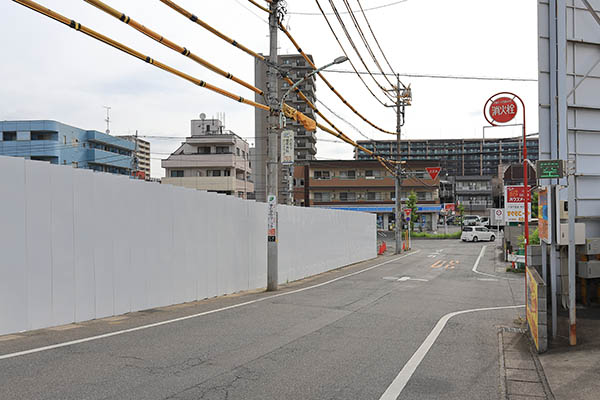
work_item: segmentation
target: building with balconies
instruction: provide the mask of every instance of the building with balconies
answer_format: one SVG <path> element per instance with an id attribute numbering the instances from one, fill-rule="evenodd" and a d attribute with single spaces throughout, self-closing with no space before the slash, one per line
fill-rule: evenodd
<path id="1" fill-rule="evenodd" d="M 150 142 L 142 139 L 135 135 L 129 135 L 125 136 L 120 136 L 118 137 L 132 142 L 135 144 L 134 156 L 135 154 L 135 161 L 134 165 L 137 170 L 133 172 L 141 173 L 144 179 L 149 180 L 151 179 L 151 147 Z"/>
<path id="2" fill-rule="evenodd" d="M 407 161 L 422 160 L 439 160 L 442 168 L 441 175 L 447 176 L 497 175 L 499 165 L 506 165 L 522 162 L 523 146 L 522 138 L 482 139 L 441 139 L 419 140 L 405 140 L 401 142 L 400 154 L 402 159 Z M 359 144 L 381 156 L 396 159 L 397 155 L 397 145 L 395 140 L 377 140 L 373 141 L 358 141 Z M 527 137 L 528 159 L 534 162 L 539 159 L 539 147 L 538 138 Z M 354 157 L 359 160 L 375 159 L 372 156 L 356 148 Z"/>
<path id="3" fill-rule="evenodd" d="M 265 159 L 267 155 L 267 120 L 269 113 L 260 109 L 255 109 L 255 125 L 256 151 L 257 158 L 255 166 L 255 191 L 256 199 L 262 202 L 266 201 L 266 180 Z M 315 159 L 317 150 L 316 145 L 316 132 L 308 131 L 296 121 L 287 119 L 286 129 L 294 130 L 295 144 L 294 156 L 295 165 L 299 165 Z M 300 54 L 291 54 L 278 56 L 279 70 L 287 75 L 293 82 L 297 82 L 311 72 L 312 68 Z M 279 192 L 278 197 L 280 203 L 286 203 L 290 194 L 289 189 L 289 168 L 281 168 L 279 172 Z M 267 74 L 268 68 L 266 62 L 255 60 L 255 86 L 267 92 Z M 295 93 L 291 93 L 286 99 L 286 103 L 314 120 L 316 116 L 314 111 L 301 99 Z M 316 88 L 315 84 L 316 78 L 312 77 L 301 84 L 299 88 L 314 105 L 316 101 Z M 279 78 L 276 90 L 276 98 L 280 99 L 291 85 Z M 255 101 L 264 102 L 263 96 L 256 94 Z M 313 56 L 307 55 L 311 60 Z"/>
<path id="4" fill-rule="evenodd" d="M 463 176 L 455 177 L 454 182 L 455 197 L 458 204 L 463 206 L 466 214 L 482 215 L 487 216 L 489 208 L 499 207 L 502 188 L 502 182 L 497 176 L 489 175 L 473 175 L 469 176 Z"/>
<path id="5" fill-rule="evenodd" d="M 243 139 L 231 131 L 225 130 L 223 124 L 218 119 L 200 119 L 191 121 L 191 135 L 168 158 L 161 161 L 161 165 L 166 171 L 166 176 L 160 181 L 164 184 L 170 184 L 195 189 L 227 194 L 246 199 L 254 190 L 254 186 L 250 179 L 251 167 L 248 143 Z"/>
<path id="6" fill-rule="evenodd" d="M 49 162 L 53 164 L 68 165 L 77 168 L 91 169 L 97 171 L 125 175 L 131 175 L 133 160 L 133 152 L 135 148 L 135 144 L 129 141 L 93 130 L 85 130 L 50 120 L 32 120 L 28 121 L 0 121 L 0 155 L 20 157 L 28 159 Z"/>
<path id="7" fill-rule="evenodd" d="M 389 230 L 394 226 L 395 212 L 395 179 L 389 171 L 377 161 L 339 160 L 314 160 L 294 170 L 294 203 L 299 206 L 327 208 L 377 213 L 377 222 L 379 229 Z M 436 227 L 441 205 L 439 195 L 439 176 L 435 181 L 431 179 L 425 168 L 439 166 L 439 162 L 423 161 L 408 162 L 403 168 L 405 172 L 401 188 L 401 202 L 405 204 L 411 191 L 416 192 L 419 217 L 425 228 L 432 229 Z"/>

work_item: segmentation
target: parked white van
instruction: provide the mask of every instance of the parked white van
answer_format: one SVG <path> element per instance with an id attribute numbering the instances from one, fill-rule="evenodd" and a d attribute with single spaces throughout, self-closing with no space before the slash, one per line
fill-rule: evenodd
<path id="1" fill-rule="evenodd" d="M 487 228 L 482 226 L 466 226 L 462 228 L 461 241 L 470 241 L 474 242 L 481 241 L 495 241 L 495 233 Z"/>

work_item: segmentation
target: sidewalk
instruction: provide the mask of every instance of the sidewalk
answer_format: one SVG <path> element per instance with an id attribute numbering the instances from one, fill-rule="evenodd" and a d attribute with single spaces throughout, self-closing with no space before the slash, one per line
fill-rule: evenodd
<path id="1" fill-rule="evenodd" d="M 578 345 L 573 347 L 568 345 L 568 315 L 559 315 L 558 322 L 558 338 L 551 342 L 549 350 L 539 357 L 552 392 L 557 400 L 596 400 L 600 398 L 600 307 L 577 308 L 577 335 Z"/>
<path id="2" fill-rule="evenodd" d="M 545 399 L 549 400 L 554 399 L 551 392 L 536 354 L 533 353 L 531 343 L 528 338 L 527 334 L 524 330 L 515 328 L 501 328 L 499 332 L 500 359 L 501 369 L 501 384 L 503 399 L 514 400 L 540 400 Z"/>

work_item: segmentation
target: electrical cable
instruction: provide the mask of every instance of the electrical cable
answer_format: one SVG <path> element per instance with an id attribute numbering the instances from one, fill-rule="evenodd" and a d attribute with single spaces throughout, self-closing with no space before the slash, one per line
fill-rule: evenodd
<path id="1" fill-rule="evenodd" d="M 317 75 L 318 75 L 328 87 L 351 111 L 358 116 L 365 122 L 370 125 L 377 130 L 388 134 L 397 135 L 396 132 L 389 131 L 382 128 L 376 125 L 365 117 L 352 106 L 333 86 L 323 75 L 320 71 Z M 286 35 L 298 52 L 312 68 L 316 70 L 317 68 L 310 58 L 309 58 L 283 24 L 280 21 L 279 26 L 281 31 Z"/>
<path id="2" fill-rule="evenodd" d="M 455 79 L 476 80 L 504 81 L 513 81 L 534 82 L 538 82 L 538 79 L 534 78 L 515 78 L 495 77 L 473 76 L 449 75 L 423 74 L 400 73 L 396 75 L 408 77 L 425 78 Z M 355 71 L 342 70 L 328 69 L 328 72 L 336 73 L 355 74 Z M 365 75 L 369 73 L 365 71 L 358 71 L 358 74 Z M 373 72 L 374 75 L 382 75 L 381 73 Z"/>
<path id="3" fill-rule="evenodd" d="M 353 70 L 358 71 L 341 42 L 329 20 L 325 15 L 325 13 L 318 0 L 315 0 L 324 17 L 327 24 L 330 30 L 345 56 L 347 57 L 350 64 Z M 357 75 L 363 84 L 369 92 L 381 105 L 388 106 L 385 102 L 381 101 L 367 84 L 359 73 Z M 370 75 L 373 79 L 390 101 L 389 92 L 388 94 L 382 86 L 375 80 L 374 76 Z M 368 68 L 365 64 L 364 61 L 358 52 L 355 46 L 352 46 L 358 54 L 366 69 L 368 70 Z M 345 31 L 347 37 L 350 35 Z M 344 24 L 341 21 L 340 24 Z M 348 39 L 351 41 L 351 38 Z M 353 45 L 353 42 L 350 43 Z M 345 29 L 345 27 L 342 28 Z"/>
<path id="4" fill-rule="evenodd" d="M 361 62 L 375 83 L 390 100 L 394 100 L 390 95 L 388 90 L 382 86 L 379 82 L 371 72 L 368 66 L 357 47 L 345 24 L 334 3 L 333 0 L 328 0 L 342 29 L 348 41 Z M 346 55 L 346 53 L 342 45 L 334 31 L 318 0 L 315 0 L 319 8 L 322 12 L 325 19 L 327 23 L 343 51 Z M 350 64 L 354 70 L 357 70 L 352 61 Z"/>
<path id="5" fill-rule="evenodd" d="M 157 67 L 165 71 L 176 75 L 197 85 L 208 89 L 222 95 L 266 111 L 272 111 L 271 107 L 246 99 L 205 82 L 162 63 L 147 56 L 110 38 L 67 18 L 62 15 L 40 5 L 30 0 L 13 0 L 15 2 L 42 14 L 64 24 L 93 38 Z M 319 123 L 314 124 L 325 131 L 362 150 L 369 155 L 374 153 L 359 145 L 344 134 L 335 132 Z M 283 111 L 297 118 L 298 112 L 294 109 L 286 104 Z M 160 0 L 163 2 L 171 0 Z M 378 159 L 382 157 L 377 156 Z"/>
<path id="6" fill-rule="evenodd" d="M 225 71 L 196 55 L 186 48 L 175 43 L 148 28 L 121 12 L 116 10 L 99 0 L 83 0 L 128 25 L 152 39 L 177 52 L 193 60 L 208 69 L 249 89 L 264 97 L 264 92 L 260 89 L 236 77 L 230 73 Z"/>
<path id="7" fill-rule="evenodd" d="M 363 31 L 354 13 L 350 12 L 351 8 L 350 4 L 348 0 L 343 0 L 346 7 L 349 12 L 350 17 L 364 45 L 375 64 L 390 86 L 394 88 L 394 85 L 389 79 L 387 75 L 383 70 L 380 64 Z"/>
<path id="8" fill-rule="evenodd" d="M 384 8 L 396 5 L 402 3 L 409 1 L 407 0 L 399 0 L 401 1 L 396 1 L 391 3 L 378 6 L 376 6 L 369 8 L 367 8 L 363 11 L 370 11 Z M 289 14 L 294 15 L 315 16 L 320 16 L 321 14 L 322 13 L 300 12 L 289 12 Z M 356 10 L 352 10 L 352 13 L 357 13 L 360 11 Z M 341 12 L 341 14 L 347 14 L 347 12 Z M 333 13 L 327 13 L 327 15 L 333 15 Z M 271 0 L 266 0 L 269 1 Z"/>
<path id="9" fill-rule="evenodd" d="M 398 76 L 397 75 L 381 46 L 375 34 L 364 10 L 361 3 L 361 0 L 356 0 L 359 5 L 360 9 L 370 31 L 373 38 L 383 57 L 389 68 L 394 76 Z M 401 81 L 402 86 L 406 89 L 406 87 Z"/>

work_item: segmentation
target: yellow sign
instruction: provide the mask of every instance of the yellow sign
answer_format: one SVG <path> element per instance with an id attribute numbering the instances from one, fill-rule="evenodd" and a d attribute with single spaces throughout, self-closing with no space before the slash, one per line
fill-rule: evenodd
<path id="1" fill-rule="evenodd" d="M 533 339 L 536 347 L 539 351 L 538 328 L 538 297 L 537 284 L 533 276 L 529 267 L 526 268 L 527 292 L 527 303 L 526 312 L 527 320 L 531 333 Z"/>

